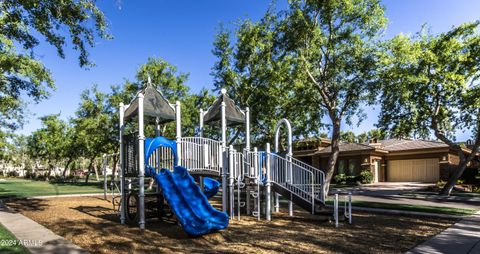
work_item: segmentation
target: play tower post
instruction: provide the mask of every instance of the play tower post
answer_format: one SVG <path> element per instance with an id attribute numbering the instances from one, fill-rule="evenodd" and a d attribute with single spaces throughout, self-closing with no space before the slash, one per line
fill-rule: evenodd
<path id="1" fill-rule="evenodd" d="M 268 143 L 267 142 L 265 151 L 266 155 L 266 184 L 265 182 L 266 190 L 265 198 L 266 208 L 266 219 L 267 221 L 271 221 L 271 162 L 271 158 L 270 143 Z"/>
<path id="2" fill-rule="evenodd" d="M 227 185 L 227 178 L 228 170 L 227 172 L 228 164 L 227 148 L 226 135 L 226 128 L 227 122 L 226 124 L 225 107 L 225 102 L 222 101 L 221 106 L 221 117 L 222 139 L 222 155 L 223 159 L 222 174 L 222 208 L 223 212 L 227 212 L 227 197 L 228 199 L 227 192 L 228 192 Z M 222 94 L 223 94 L 227 91 L 223 89 L 222 89 Z"/>
<path id="3" fill-rule="evenodd" d="M 145 207 L 144 196 L 145 198 L 144 189 L 145 166 L 144 151 L 144 143 L 145 139 L 144 132 L 144 96 L 141 92 L 138 95 L 138 126 L 139 130 L 138 139 L 138 145 L 139 157 L 138 155 L 139 171 L 139 203 L 138 207 L 139 213 L 139 225 L 140 229 L 145 229 Z"/>
<path id="4" fill-rule="evenodd" d="M 125 195 L 124 188 L 125 184 L 124 173 L 124 149 L 123 145 L 124 123 L 124 115 L 125 107 L 123 103 L 120 103 L 119 108 L 119 143 L 120 147 L 119 164 L 120 187 L 121 197 L 120 216 L 121 224 L 125 224 Z"/>

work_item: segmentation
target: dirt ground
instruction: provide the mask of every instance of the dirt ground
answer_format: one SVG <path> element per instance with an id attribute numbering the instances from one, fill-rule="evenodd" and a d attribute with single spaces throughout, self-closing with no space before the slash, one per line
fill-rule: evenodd
<path id="1" fill-rule="evenodd" d="M 272 215 L 272 222 L 258 221 L 248 216 L 243 216 L 241 221 L 232 220 L 226 230 L 194 238 L 188 237 L 174 221 L 147 220 L 147 229 L 143 232 L 135 226 L 120 225 L 118 217 L 112 209 L 111 203 L 99 197 L 73 197 L 68 198 L 34 199 L 10 201 L 6 204 L 69 240 L 93 253 L 403 253 L 432 236 L 439 233 L 455 222 L 454 220 L 379 215 L 364 213 L 354 213 L 353 225 L 341 223 L 339 228 L 335 228 L 334 224 L 297 209 L 294 217 L 288 217 L 287 211 Z"/>

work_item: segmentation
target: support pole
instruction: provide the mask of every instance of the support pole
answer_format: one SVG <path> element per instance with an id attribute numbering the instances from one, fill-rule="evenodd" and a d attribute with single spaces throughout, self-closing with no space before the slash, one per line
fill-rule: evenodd
<path id="1" fill-rule="evenodd" d="M 229 174 L 228 178 L 229 182 L 229 214 L 231 219 L 234 218 L 234 165 L 234 150 L 232 145 L 230 145 L 229 148 Z"/>
<path id="2" fill-rule="evenodd" d="M 250 118 L 249 107 L 246 107 L 245 111 L 246 125 L 246 137 L 245 135 L 246 150 L 249 151 L 250 147 Z"/>
<path id="3" fill-rule="evenodd" d="M 251 206 L 250 202 L 251 202 L 250 198 L 251 192 L 250 186 L 247 185 L 246 188 L 246 214 L 249 215 L 251 214 Z"/>
<path id="4" fill-rule="evenodd" d="M 225 102 L 222 102 L 221 107 L 221 118 L 222 140 L 222 154 L 223 158 L 222 173 L 222 208 L 223 212 L 227 212 L 227 208 L 228 198 L 227 191 L 228 193 L 227 185 L 228 163 L 226 141 L 226 125 L 225 106 Z M 222 94 L 224 92 L 223 88 L 222 90 Z"/>
<path id="5" fill-rule="evenodd" d="M 204 113 L 203 109 L 200 109 L 199 116 L 199 137 L 203 137 L 204 120 Z M 199 185 L 202 192 L 203 194 L 204 190 L 204 178 L 205 177 L 201 176 L 199 178 Z M 209 152 L 205 149 L 205 145 L 204 148 L 204 153 L 205 153 Z"/>
<path id="6" fill-rule="evenodd" d="M 261 193 L 260 189 L 261 177 L 260 168 L 258 155 L 258 151 L 257 147 L 254 147 L 254 172 L 256 180 L 255 185 L 256 183 L 256 188 L 255 192 L 256 198 L 254 198 L 254 203 L 255 201 L 254 207 L 256 214 L 253 215 L 256 216 L 258 221 L 260 221 L 261 213 L 261 197 L 260 193 Z"/>
<path id="7" fill-rule="evenodd" d="M 244 154 L 244 164 L 243 166 L 244 170 L 244 174 L 251 176 L 251 165 L 248 164 L 248 159 L 250 147 L 250 114 L 249 107 L 246 107 L 245 112 L 246 129 L 246 133 L 245 140 L 246 146 L 243 152 Z M 247 185 L 245 189 L 246 189 L 246 212 L 248 216 L 251 213 L 250 208 L 251 210 L 250 203 L 250 186 Z M 247 180 L 245 180 L 245 184 L 248 184 Z"/>
<path id="8" fill-rule="evenodd" d="M 181 131 L 181 106 L 180 101 L 176 101 L 175 105 L 175 109 L 176 117 L 175 116 L 176 124 L 176 138 L 178 149 L 177 147 L 178 164 L 181 165 L 182 165 L 182 157 L 181 136 L 182 138 Z"/>
<path id="9" fill-rule="evenodd" d="M 144 95 L 141 93 L 139 93 L 138 98 L 138 129 L 139 127 L 138 143 L 139 177 L 139 224 L 140 229 L 145 229 L 145 208 L 144 195 L 145 197 L 144 190 L 145 189 L 144 182 L 145 167 L 144 154 L 144 142 L 145 138 L 144 133 Z"/>
<path id="10" fill-rule="evenodd" d="M 103 169 L 104 185 L 104 199 L 107 200 L 107 180 L 106 173 L 107 165 L 108 161 L 107 156 L 106 154 L 103 154 Z"/>
<path id="11" fill-rule="evenodd" d="M 157 164 L 155 168 L 156 168 L 157 172 L 160 172 L 161 168 L 160 164 L 161 162 L 160 149 L 157 148 L 156 158 L 156 162 Z M 156 118 L 156 123 L 155 136 L 158 137 L 159 137 L 161 133 L 160 128 L 160 120 L 157 116 Z M 156 192 L 158 196 L 160 194 L 160 190 L 158 184 L 158 182 L 156 186 Z M 156 178 L 152 175 L 150 176 L 154 179 Z"/>
<path id="12" fill-rule="evenodd" d="M 348 192 L 348 210 L 349 220 L 349 224 L 352 224 L 352 193 L 350 192 Z"/>
<path id="13" fill-rule="evenodd" d="M 338 208 L 338 203 L 339 199 L 338 201 L 339 196 L 340 195 L 336 194 L 334 196 L 334 215 L 335 223 L 335 227 L 338 228 L 339 222 L 338 211 L 339 213 Z"/>
<path id="14" fill-rule="evenodd" d="M 124 147 L 123 143 L 124 121 L 124 114 L 125 108 L 123 103 L 120 103 L 119 112 L 119 128 L 120 126 L 119 135 L 119 143 L 120 147 L 119 152 L 119 162 L 120 190 L 121 194 L 120 209 L 120 218 L 121 224 L 125 224 L 125 204 L 126 200 L 125 195 L 125 183 L 124 172 L 125 168 L 124 161 Z"/>
<path id="15" fill-rule="evenodd" d="M 271 177 L 270 172 L 271 174 L 270 162 L 271 158 L 270 157 L 270 145 L 268 142 L 266 145 L 266 201 L 265 199 L 266 207 L 266 219 L 267 221 L 271 221 Z"/>
<path id="16" fill-rule="evenodd" d="M 274 212 L 277 213 L 279 212 L 279 196 L 281 196 L 277 193 L 274 193 Z"/>
<path id="17" fill-rule="evenodd" d="M 204 121 L 204 113 L 203 109 L 200 109 L 199 116 L 199 137 L 203 137 Z"/>

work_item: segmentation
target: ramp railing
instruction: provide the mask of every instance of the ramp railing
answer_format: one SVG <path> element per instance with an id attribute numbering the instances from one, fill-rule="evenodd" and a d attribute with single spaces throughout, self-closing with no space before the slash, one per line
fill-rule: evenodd
<path id="1" fill-rule="evenodd" d="M 325 196 L 324 183 L 325 177 L 324 172 L 290 156 L 283 157 L 274 153 L 270 153 L 270 173 L 269 180 L 283 187 L 312 205 L 312 213 L 316 202 L 325 203 Z M 244 168 L 244 172 L 245 176 L 255 179 L 259 181 L 264 181 L 266 176 L 266 159 L 267 153 L 263 151 L 251 151 L 246 153 L 246 161 L 248 166 Z"/>

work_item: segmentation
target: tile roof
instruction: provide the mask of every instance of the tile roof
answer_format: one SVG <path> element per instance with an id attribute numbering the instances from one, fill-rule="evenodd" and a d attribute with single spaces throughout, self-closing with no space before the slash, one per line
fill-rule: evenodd
<path id="1" fill-rule="evenodd" d="M 339 146 L 340 152 L 356 151 L 371 150 L 375 150 L 375 148 L 371 146 L 365 144 L 353 143 L 341 143 Z M 318 154 L 323 154 L 332 152 L 331 151 L 331 146 L 329 146 L 319 151 Z"/>
<path id="2" fill-rule="evenodd" d="M 390 139 L 386 140 L 380 140 L 376 143 L 372 144 L 364 143 L 366 144 L 354 143 L 341 143 L 339 146 L 340 152 L 346 152 L 376 150 L 381 150 L 389 152 L 395 152 L 413 150 L 429 149 L 442 148 L 448 148 L 448 145 L 442 142 L 436 141 L 425 140 L 401 139 Z M 317 152 L 317 154 L 325 154 L 331 152 L 331 145 Z"/>
<path id="3" fill-rule="evenodd" d="M 419 140 L 407 139 L 391 139 L 387 140 L 379 140 L 382 149 L 390 152 L 410 150 L 430 149 L 441 148 L 448 148 L 449 146 L 444 143 L 439 141 L 423 140 L 417 139 Z"/>

